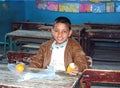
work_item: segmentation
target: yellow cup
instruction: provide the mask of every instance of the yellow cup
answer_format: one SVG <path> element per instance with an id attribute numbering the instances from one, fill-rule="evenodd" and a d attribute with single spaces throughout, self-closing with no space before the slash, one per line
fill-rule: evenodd
<path id="1" fill-rule="evenodd" d="M 67 73 L 71 73 L 74 68 L 75 68 L 75 64 L 74 63 L 70 63 L 67 68 Z"/>

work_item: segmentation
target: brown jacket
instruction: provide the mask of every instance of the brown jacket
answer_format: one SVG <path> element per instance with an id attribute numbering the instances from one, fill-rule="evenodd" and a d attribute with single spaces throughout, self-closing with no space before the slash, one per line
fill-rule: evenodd
<path id="1" fill-rule="evenodd" d="M 88 67 L 87 66 L 87 65 L 85 53 L 83 51 L 79 43 L 78 43 L 74 40 L 70 38 L 69 37 L 68 42 L 66 46 L 64 57 L 64 63 L 66 70 L 67 68 L 68 65 L 70 65 L 68 64 L 74 62 L 77 66 L 78 64 L 79 70 L 80 72 L 81 70 L 81 72 Z M 31 61 L 29 66 L 31 67 L 38 68 L 47 68 L 47 66 L 49 66 L 51 60 L 51 56 L 52 52 L 50 48 L 51 48 L 52 42 L 53 44 L 54 39 L 52 39 L 48 41 L 40 46 L 38 53 L 32 58 L 32 61 Z"/>

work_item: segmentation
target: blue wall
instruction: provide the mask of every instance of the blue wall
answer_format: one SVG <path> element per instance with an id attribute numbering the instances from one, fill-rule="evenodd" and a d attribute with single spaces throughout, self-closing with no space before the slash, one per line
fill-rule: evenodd
<path id="1" fill-rule="evenodd" d="M 93 22 L 108 23 L 115 23 L 119 24 L 118 23 L 120 24 L 120 13 L 71 13 L 59 12 L 47 11 L 46 9 L 46 11 L 38 9 L 35 7 L 36 3 L 36 1 L 34 0 L 30 1 L 26 1 L 26 20 L 28 20 L 36 22 L 49 22 L 49 23 L 53 22 L 56 17 L 61 16 L 66 16 L 70 18 L 72 22 L 73 23 L 77 24 L 81 24 L 85 22 Z"/>
<path id="2" fill-rule="evenodd" d="M 0 31 L 1 29 L 0 34 L 0 43 L 3 42 L 4 42 L 4 37 L 6 33 L 12 31 L 12 23 L 18 21 L 24 21 L 25 19 L 25 2 L 23 1 L 3 1 L 5 2 L 1 1 L 0 2 Z"/>
<path id="3" fill-rule="evenodd" d="M 41 10 L 36 8 L 36 0 L 5 0 L 3 1 L 5 2 L 1 1 L 0 2 L 0 30 L 3 30 L 0 33 L 0 42 L 3 41 L 4 41 L 4 35 L 8 32 L 12 31 L 12 23 L 15 22 L 21 21 L 25 21 L 29 20 L 31 22 L 39 22 L 52 23 L 56 17 L 61 16 L 66 16 L 70 19 L 73 24 L 81 24 L 85 22 L 92 22 L 109 23 L 115 23 L 120 24 L 120 13 L 101 13 L 103 14 L 95 13 L 72 13 L 58 12 L 54 12 L 45 10 Z M 4 3 L 8 6 L 8 7 L 6 10 L 3 6 Z"/>

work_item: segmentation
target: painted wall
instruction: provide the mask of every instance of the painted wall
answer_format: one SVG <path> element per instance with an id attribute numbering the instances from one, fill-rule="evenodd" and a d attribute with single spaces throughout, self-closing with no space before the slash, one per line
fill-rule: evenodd
<path id="1" fill-rule="evenodd" d="M 36 8 L 36 0 L 2 0 L 4 1 L 0 1 L 0 30 L 3 30 L 0 33 L 0 42 L 3 41 L 4 41 L 4 35 L 8 32 L 12 31 L 12 23 L 15 22 L 21 21 L 25 21 L 29 20 L 31 22 L 39 22 L 52 23 L 56 17 L 61 16 L 66 16 L 70 19 L 73 24 L 81 24 L 85 22 L 93 22 L 110 23 L 115 23 L 120 24 L 120 13 L 104 13 L 100 14 L 96 13 L 73 13 L 57 12 L 48 11 L 46 10 L 47 11 L 41 10 Z"/>
<path id="2" fill-rule="evenodd" d="M 16 0 L 11 1 L 13 0 L 9 1 L 11 0 L 6 1 L 2 1 L 0 0 L 0 31 L 1 29 L 0 34 L 0 43 L 3 42 L 4 42 L 4 37 L 6 33 L 12 31 L 12 23 L 18 21 L 24 21 L 25 19 L 25 2 L 23 1 L 14 1 Z"/>
<path id="3" fill-rule="evenodd" d="M 81 24 L 87 22 L 94 22 L 103 23 L 107 23 L 120 24 L 120 13 L 73 13 L 57 12 L 49 11 L 45 10 L 41 10 L 36 8 L 36 0 L 31 0 L 29 1 L 25 0 L 26 9 L 25 12 L 26 12 L 25 16 L 25 20 L 29 20 L 31 22 L 41 22 L 50 23 L 54 22 L 54 19 L 59 16 L 68 16 L 66 17 L 70 18 L 71 22 L 74 24 Z M 99 44 L 101 45 L 120 46 L 120 44 L 118 43 L 101 43 L 103 44 Z"/>
<path id="4" fill-rule="evenodd" d="M 34 0 L 30 1 L 26 1 L 26 20 L 28 20 L 36 22 L 49 22 L 49 23 L 53 22 L 56 17 L 61 16 L 66 16 L 71 19 L 72 23 L 79 24 L 81 24 L 85 22 L 94 22 L 109 23 L 119 23 L 120 25 L 120 13 L 101 13 L 103 14 L 99 13 L 71 13 L 59 12 L 47 11 L 46 9 L 46 11 L 38 9 L 37 9 L 35 5 L 36 5 L 36 1 Z"/>

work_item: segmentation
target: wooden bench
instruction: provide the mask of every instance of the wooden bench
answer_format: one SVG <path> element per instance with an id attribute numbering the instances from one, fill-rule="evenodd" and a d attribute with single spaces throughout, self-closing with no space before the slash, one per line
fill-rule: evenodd
<path id="1" fill-rule="evenodd" d="M 108 43 L 120 43 L 120 24 L 111 24 L 97 23 L 84 23 L 87 27 L 85 30 L 84 35 L 83 33 L 83 37 L 84 41 L 85 49 L 86 54 L 92 56 L 90 55 L 94 54 L 94 49 L 96 41 L 98 43 L 105 43 L 103 42 Z"/>
<path id="2" fill-rule="evenodd" d="M 13 31 L 18 30 L 24 30 L 39 31 L 49 31 L 50 32 L 51 27 L 52 29 L 52 24 L 43 23 L 37 22 L 17 22 L 13 23 L 12 27 Z M 26 48 L 28 52 L 29 48 L 31 49 L 31 48 L 35 49 L 33 48 L 38 49 L 38 44 L 40 44 L 46 41 L 47 40 L 49 39 L 38 39 L 24 38 L 20 37 L 22 38 L 15 37 L 14 39 L 16 44 L 18 43 L 22 43 L 23 46 L 19 46 L 23 49 L 24 48 L 25 50 Z M 33 44 L 34 42 L 36 44 Z M 31 42 L 32 44 L 30 44 Z"/>
<path id="3" fill-rule="evenodd" d="M 16 63 L 16 61 L 23 62 L 23 58 L 28 58 L 33 56 L 34 55 L 36 54 L 34 53 L 29 52 L 31 53 L 28 52 L 18 52 L 12 51 L 8 51 L 7 54 L 8 63 Z"/>
<path id="4" fill-rule="evenodd" d="M 120 70 L 107 70 L 93 69 L 86 69 L 83 73 L 81 78 L 80 81 L 82 85 L 81 84 L 82 87 L 80 88 L 91 88 L 93 82 L 94 83 L 110 83 L 107 85 L 112 84 L 119 85 L 120 88 Z"/>
<path id="5" fill-rule="evenodd" d="M 53 24 L 51 23 L 47 23 L 33 22 L 15 22 L 15 24 L 14 22 L 12 26 L 13 30 L 13 31 L 18 30 L 28 30 L 35 31 L 33 30 L 38 31 L 46 31 L 51 32 L 51 29 Z M 83 45 L 81 40 L 82 40 L 80 35 L 81 35 L 83 28 L 84 30 L 84 25 L 74 24 L 73 23 L 72 28 L 73 32 L 72 37 L 78 41 L 83 47 L 85 45 Z M 27 42 L 29 43 L 24 45 L 21 47 L 28 48 L 32 48 L 32 47 L 30 44 L 29 46 L 31 39 L 27 38 L 19 38 L 16 37 L 14 38 L 17 45 L 17 41 L 18 43 L 23 42 Z M 36 39 L 37 40 L 34 39 L 31 41 L 36 42 L 39 44 L 40 44 L 46 41 L 46 39 L 40 39 L 42 40 Z M 37 44 L 33 45 L 33 48 L 38 46 L 34 46 Z"/>
<path id="6" fill-rule="evenodd" d="M 33 44 L 31 43 L 29 44 L 24 45 L 21 47 L 26 48 L 32 48 L 39 49 L 40 45 L 41 44 Z"/>
<path id="7" fill-rule="evenodd" d="M 18 52 L 12 51 L 8 51 L 7 54 L 8 63 L 15 63 L 17 61 L 23 62 L 23 58 L 27 58 L 31 57 L 37 53 L 25 52 Z M 92 68 L 92 58 L 90 56 L 86 56 L 88 67 L 88 68 Z"/>

